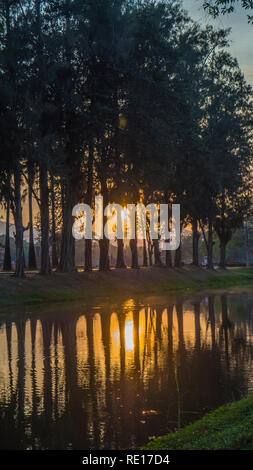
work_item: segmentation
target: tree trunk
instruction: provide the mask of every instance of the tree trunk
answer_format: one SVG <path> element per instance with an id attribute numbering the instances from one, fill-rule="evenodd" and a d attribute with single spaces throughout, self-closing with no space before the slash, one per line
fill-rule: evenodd
<path id="1" fill-rule="evenodd" d="M 182 266 L 182 258 L 181 247 L 181 243 L 180 246 L 176 249 L 175 254 L 174 263 L 174 267 L 179 268 Z"/>
<path id="2" fill-rule="evenodd" d="M 49 197 L 48 178 L 48 174 L 47 167 L 43 162 L 40 166 L 40 205 L 41 227 L 41 259 L 40 274 L 47 275 L 50 273 L 49 243 Z"/>
<path id="3" fill-rule="evenodd" d="M 102 271 L 106 271 L 110 269 L 109 256 L 109 241 L 105 236 L 103 239 L 99 240 L 100 255 L 99 262 L 99 270 Z"/>
<path id="4" fill-rule="evenodd" d="M 16 252 L 15 273 L 15 277 L 24 277 L 24 259 L 23 236 L 23 225 L 22 212 L 21 189 L 21 170 L 18 164 L 14 171 L 14 180 L 15 202 L 15 208 L 14 213 L 16 232 L 15 240 L 16 242 Z"/>
<path id="5" fill-rule="evenodd" d="M 102 271 L 106 271 L 110 269 L 109 254 L 109 240 L 105 237 L 104 232 L 104 228 L 107 221 L 107 217 L 103 215 L 103 237 L 99 242 L 100 251 L 99 266 L 99 270 Z M 104 207 L 106 207 L 108 203 L 108 192 L 107 185 L 105 181 L 101 181 L 101 189 L 103 197 L 103 214 L 104 212 Z"/>
<path id="6" fill-rule="evenodd" d="M 55 210 L 55 194 L 54 192 L 55 188 L 54 181 L 54 177 L 55 176 L 51 175 L 51 215 L 52 223 L 51 228 L 52 248 L 52 267 L 57 269 L 58 265 L 57 247 L 56 244 L 56 229 Z"/>
<path id="7" fill-rule="evenodd" d="M 11 271 L 11 260 L 10 241 L 10 205 L 9 196 L 7 200 L 6 213 L 6 225 L 5 244 L 4 259 L 3 266 L 3 270 L 6 271 Z"/>
<path id="8" fill-rule="evenodd" d="M 72 228 L 73 222 L 72 211 L 74 206 L 72 201 L 71 194 L 70 183 L 68 183 L 67 188 L 65 188 L 66 192 L 63 199 L 63 218 L 62 235 L 61 250 L 60 261 L 57 269 L 61 272 L 71 272 L 75 270 L 74 256 L 74 239 L 72 235 Z"/>
<path id="9" fill-rule="evenodd" d="M 138 259 L 137 242 L 136 236 L 135 238 L 130 240 L 130 246 L 132 258 L 132 262 L 131 267 L 133 269 L 137 269 L 139 268 Z"/>
<path id="10" fill-rule="evenodd" d="M 91 272 L 92 270 L 92 240 L 88 239 L 85 239 L 85 261 L 84 270 L 87 272 Z"/>
<path id="11" fill-rule="evenodd" d="M 60 253 L 60 258 L 57 271 L 61 271 L 61 267 L 63 262 L 63 258 L 64 254 L 63 255 L 64 248 L 63 239 L 63 235 L 65 223 L 65 187 L 64 180 L 62 177 L 61 184 L 61 207 L 62 223 L 61 234 Z"/>
<path id="12" fill-rule="evenodd" d="M 225 269 L 226 269 L 226 243 L 222 240 L 220 238 L 220 262 L 219 264 L 220 268 Z"/>
<path id="13" fill-rule="evenodd" d="M 32 197 L 33 199 L 32 193 L 34 181 L 34 169 L 33 165 L 28 165 L 28 192 L 29 214 L 29 243 L 28 264 L 28 268 L 31 269 L 37 269 L 34 241 L 33 224 L 33 214 Z"/>
<path id="14" fill-rule="evenodd" d="M 116 267 L 119 268 L 126 268 L 125 262 L 124 259 L 124 240 L 120 239 L 117 239 L 117 256 Z"/>
<path id="15" fill-rule="evenodd" d="M 213 263 L 213 232 L 212 223 L 213 222 L 209 221 L 208 226 L 208 267 L 209 269 L 213 269 L 214 268 Z"/>
<path id="16" fill-rule="evenodd" d="M 153 258 L 152 260 L 153 254 L 153 246 L 151 240 L 148 244 L 148 248 L 149 262 L 149 266 L 152 266 L 153 264 Z"/>
<path id="17" fill-rule="evenodd" d="M 88 170 L 87 187 L 86 201 L 85 201 L 91 208 L 92 206 L 93 188 L 93 166 L 94 154 L 93 141 L 92 139 L 89 148 Z M 85 239 L 85 264 L 84 268 L 86 272 L 91 272 L 92 270 L 92 240 L 88 239 Z"/>
<path id="18" fill-rule="evenodd" d="M 63 217 L 62 238 L 61 251 L 60 262 L 58 268 L 59 272 L 71 272 L 75 270 L 75 240 L 72 234 L 73 219 L 72 212 L 74 206 L 78 203 L 80 194 L 80 164 L 79 160 L 75 161 L 73 155 L 73 163 L 71 169 L 71 173 L 65 182 L 65 185 L 62 181 L 62 205 Z"/>
<path id="19" fill-rule="evenodd" d="M 166 266 L 169 268 L 172 268 L 173 267 L 172 262 L 172 257 L 171 250 L 166 250 L 165 259 Z M 169 241 L 170 240 L 165 241 L 168 243 Z"/>
<path id="20" fill-rule="evenodd" d="M 145 233 L 147 233 L 147 242 L 148 252 L 149 262 L 149 266 L 152 266 L 153 262 L 152 258 L 153 250 L 153 244 L 150 236 L 150 232 L 149 230 Z"/>
<path id="21" fill-rule="evenodd" d="M 74 254 L 75 253 L 74 246 L 74 239 L 72 235 L 72 211 L 73 207 L 69 198 L 65 198 L 67 199 L 65 203 L 64 211 L 65 213 L 64 222 L 62 230 L 62 239 L 61 252 L 60 261 L 58 267 L 58 271 L 66 273 L 75 271 L 75 267 Z"/>
<path id="22" fill-rule="evenodd" d="M 146 267 L 148 266 L 147 252 L 146 241 L 144 238 L 143 243 L 143 266 Z"/>
<path id="23" fill-rule="evenodd" d="M 175 250 L 174 265 L 175 268 L 180 268 L 182 265 L 182 258 L 181 241 L 181 235 L 182 227 L 180 223 L 180 243 L 179 247 Z"/>
<path id="24" fill-rule="evenodd" d="M 103 239 L 99 240 L 100 255 L 99 260 L 99 270 L 102 271 L 106 271 L 110 269 L 109 254 L 109 241 L 104 235 Z"/>
<path id="25" fill-rule="evenodd" d="M 154 239 L 153 242 L 154 250 L 155 266 L 162 266 L 161 255 L 159 245 L 159 243 L 158 239 Z"/>
<path id="26" fill-rule="evenodd" d="M 200 235 L 198 231 L 198 225 L 197 220 L 195 217 L 192 222 L 192 243 L 193 253 L 192 264 L 195 266 L 199 266 L 199 241 Z"/>

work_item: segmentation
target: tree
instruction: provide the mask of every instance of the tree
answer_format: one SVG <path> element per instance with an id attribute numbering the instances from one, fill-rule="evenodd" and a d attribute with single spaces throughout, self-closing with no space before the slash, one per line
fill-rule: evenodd
<path id="1" fill-rule="evenodd" d="M 2 83 L 8 93 L 3 113 L 6 120 L 3 146 L 4 150 L 3 159 L 8 161 L 7 168 L 13 176 L 13 188 L 8 186 L 7 191 L 12 194 L 10 203 L 15 222 L 16 234 L 15 233 L 16 253 L 16 263 L 15 276 L 20 277 L 24 277 L 24 261 L 23 234 L 24 230 L 22 212 L 22 196 L 21 192 L 23 164 L 21 157 L 22 151 L 22 126 L 20 125 L 22 117 L 22 107 L 21 92 L 23 85 L 25 54 L 22 48 L 24 44 L 23 28 L 23 16 L 18 14 L 20 7 L 16 1 L 3 0 L 0 5 L 1 9 L 0 14 L 3 21 L 3 31 L 1 35 L 3 40 L 3 48 L 1 49 L 2 69 Z M 10 177 L 7 181 L 11 182 Z"/>
<path id="2" fill-rule="evenodd" d="M 225 248 L 232 235 L 233 230 L 242 224 L 243 220 L 242 214 L 248 211 L 250 200 L 249 182 L 248 177 L 251 158 L 250 135 L 252 101 L 251 100 L 252 92 L 251 87 L 247 85 L 236 61 L 225 51 L 212 55 L 209 72 L 210 85 L 210 96 L 206 108 L 206 121 L 203 127 L 203 137 L 207 145 L 209 166 L 209 178 L 212 206 L 211 212 L 212 216 L 210 220 L 215 228 L 220 240 L 221 256 L 220 263 L 221 267 L 225 268 Z"/>
<path id="3" fill-rule="evenodd" d="M 37 267 L 34 242 L 33 218 L 33 191 L 35 176 L 35 167 L 34 162 L 28 160 L 27 168 L 28 178 L 28 194 L 29 216 L 29 243 L 28 264 L 28 268 L 31 269 L 36 269 Z"/>
<path id="4" fill-rule="evenodd" d="M 238 4 L 244 9 L 248 11 L 253 9 L 253 4 L 252 0 L 211 0 L 209 1 L 204 1 L 203 6 L 213 17 L 218 17 L 221 13 L 222 15 L 227 14 L 234 12 Z M 247 14 L 248 22 L 253 24 L 253 16 Z"/>

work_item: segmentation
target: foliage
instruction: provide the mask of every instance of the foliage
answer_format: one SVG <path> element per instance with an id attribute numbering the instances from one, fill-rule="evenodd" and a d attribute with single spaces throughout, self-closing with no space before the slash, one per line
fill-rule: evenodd
<path id="1" fill-rule="evenodd" d="M 253 450 L 253 395 L 240 401 L 223 406 L 212 412 L 207 414 L 200 420 L 178 431 L 156 439 L 145 446 L 144 449 L 169 450 Z"/>
<path id="2" fill-rule="evenodd" d="M 216 17 L 220 14 L 225 14 L 234 12 L 239 3 L 240 4 L 242 8 L 246 10 L 246 11 L 251 10 L 253 9 L 253 4 L 252 0 L 211 0 L 209 1 L 204 1 L 203 5 L 205 9 L 207 9 L 212 16 Z M 253 24 L 253 16 L 251 15 L 247 15 L 248 19 L 248 22 Z"/>

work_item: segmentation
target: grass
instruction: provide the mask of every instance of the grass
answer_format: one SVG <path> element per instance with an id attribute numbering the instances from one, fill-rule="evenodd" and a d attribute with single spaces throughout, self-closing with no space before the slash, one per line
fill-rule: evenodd
<path id="1" fill-rule="evenodd" d="M 221 407 L 214 411 L 207 414 L 201 419 L 192 424 L 188 425 L 176 432 L 155 439 L 146 445 L 143 449 L 163 450 L 253 450 L 253 396 L 238 401 Z"/>
<path id="2" fill-rule="evenodd" d="M 253 268 L 240 268 L 223 271 L 210 271 L 199 268 L 188 267 L 178 270 L 152 267 L 135 270 L 112 270 L 106 273 L 96 271 L 91 273 L 78 272 L 67 274 L 53 273 L 49 276 L 41 276 L 37 274 L 30 274 L 24 279 L 17 279 L 7 274 L 0 274 L 0 302 L 1 310 L 5 307 L 20 305 L 48 304 L 54 302 L 63 302 L 82 301 L 88 304 L 108 299 L 120 299 L 124 300 L 130 297 L 146 298 L 153 296 L 169 296 L 199 291 L 222 290 L 230 288 L 245 288 L 249 289 L 253 287 Z"/>

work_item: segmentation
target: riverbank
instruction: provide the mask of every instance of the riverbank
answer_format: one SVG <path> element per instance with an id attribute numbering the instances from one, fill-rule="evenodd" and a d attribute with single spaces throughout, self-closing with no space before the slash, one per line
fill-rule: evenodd
<path id="1" fill-rule="evenodd" d="M 142 297 L 174 295 L 202 291 L 210 291 L 245 288 L 253 290 L 253 268 L 237 268 L 226 270 L 209 271 L 201 268 L 187 267 L 175 270 L 164 268 L 151 267 L 134 270 L 113 269 L 109 272 L 103 272 L 95 271 L 91 273 L 77 272 L 67 274 L 53 273 L 49 276 L 28 273 L 25 279 L 18 279 L 8 274 L 0 273 L 0 304 L 1 310 L 6 307 L 18 305 L 33 305 L 57 302 L 64 302 L 81 301 L 89 303 L 113 299 L 125 299 L 138 296 Z"/>
<path id="2" fill-rule="evenodd" d="M 207 414 L 201 419 L 176 432 L 155 439 L 146 445 L 143 449 L 163 450 L 253 450 L 253 396 L 251 396 L 236 402 L 223 406 L 212 412 Z"/>

